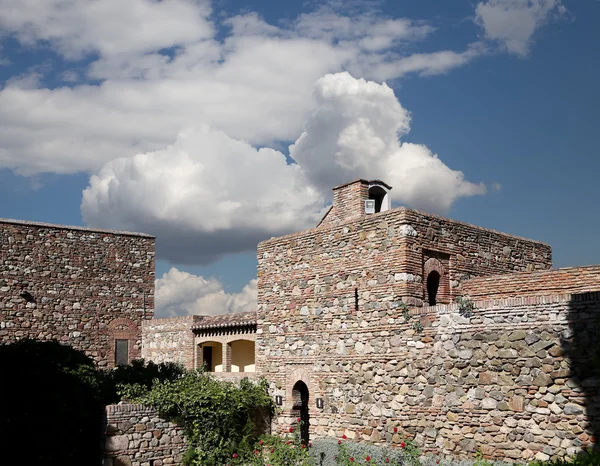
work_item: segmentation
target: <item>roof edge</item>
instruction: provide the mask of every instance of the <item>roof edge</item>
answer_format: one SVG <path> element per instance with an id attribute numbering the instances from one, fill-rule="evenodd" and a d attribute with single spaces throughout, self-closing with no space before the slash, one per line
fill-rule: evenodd
<path id="1" fill-rule="evenodd" d="M 74 225 L 55 224 L 43 222 L 21 220 L 0 218 L 0 224 L 8 224 L 37 227 L 41 227 L 64 230 L 82 231 L 100 233 L 110 234 L 122 236 L 132 236 L 150 238 L 155 238 L 155 236 L 146 233 L 117 230 L 105 229 Z"/>

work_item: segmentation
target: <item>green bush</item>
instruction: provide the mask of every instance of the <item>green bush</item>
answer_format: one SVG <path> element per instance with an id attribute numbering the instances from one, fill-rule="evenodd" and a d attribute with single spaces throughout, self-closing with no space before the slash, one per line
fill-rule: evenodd
<path id="1" fill-rule="evenodd" d="M 174 380 L 156 381 L 150 390 L 135 401 L 155 407 L 159 413 L 172 420 L 182 427 L 190 447 L 185 459 L 186 464 L 191 465 L 224 464 L 231 461 L 234 454 L 245 458 L 254 450 L 253 446 L 262 432 L 272 412 L 272 402 L 267 393 L 267 384 L 264 379 L 255 384 L 245 378 L 238 384 L 216 380 L 211 376 L 200 371 L 191 371 Z"/>

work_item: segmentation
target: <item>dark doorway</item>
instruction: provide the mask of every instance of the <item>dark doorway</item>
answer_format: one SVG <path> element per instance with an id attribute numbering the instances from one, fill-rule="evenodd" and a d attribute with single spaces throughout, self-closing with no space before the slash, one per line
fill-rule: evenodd
<path id="1" fill-rule="evenodd" d="M 202 350 L 203 359 L 203 363 L 207 372 L 211 372 L 213 369 L 213 356 L 212 352 L 213 348 L 210 346 L 204 346 Z"/>
<path id="2" fill-rule="evenodd" d="M 300 438 L 303 445 L 308 445 L 309 439 L 309 393 L 308 388 L 304 382 L 298 381 L 294 386 L 292 391 L 293 401 L 293 415 L 300 418 L 302 422 L 300 429 Z"/>
<path id="3" fill-rule="evenodd" d="M 430 306 L 436 305 L 437 296 L 440 280 L 440 275 L 437 271 L 433 271 L 428 274 L 427 280 L 427 287 L 428 301 Z"/>

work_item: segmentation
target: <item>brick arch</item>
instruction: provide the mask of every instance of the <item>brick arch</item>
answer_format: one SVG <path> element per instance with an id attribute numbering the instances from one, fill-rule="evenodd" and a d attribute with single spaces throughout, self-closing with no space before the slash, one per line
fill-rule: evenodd
<path id="1" fill-rule="evenodd" d="M 426 306 L 429 301 L 429 295 L 427 287 L 428 279 L 431 272 L 437 272 L 440 278 L 436 299 L 436 303 L 449 303 L 450 301 L 449 278 L 444 266 L 440 260 L 436 258 L 428 258 L 424 264 L 423 269 L 423 290 L 424 302 Z"/>
<path id="2" fill-rule="evenodd" d="M 293 395 L 293 387 L 298 381 L 302 381 L 308 388 L 311 399 L 315 397 L 313 384 L 312 386 L 311 382 L 310 371 L 308 368 L 297 368 L 290 372 L 290 374 L 286 377 L 287 381 L 286 388 L 286 403 L 290 409 L 292 405 Z"/>
<path id="3" fill-rule="evenodd" d="M 108 325 L 108 345 L 107 358 L 109 367 L 115 367 L 115 350 L 116 340 L 128 340 L 129 358 L 129 362 L 140 357 L 140 352 L 139 343 L 141 340 L 141 331 L 138 325 L 132 320 L 128 318 L 120 317 L 112 320 Z"/>

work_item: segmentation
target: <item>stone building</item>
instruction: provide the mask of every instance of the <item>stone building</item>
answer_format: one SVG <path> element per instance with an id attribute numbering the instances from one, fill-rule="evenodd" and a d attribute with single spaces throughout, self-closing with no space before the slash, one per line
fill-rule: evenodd
<path id="1" fill-rule="evenodd" d="M 390 187 L 381 181 L 358 180 L 335 188 L 333 206 L 315 229 L 264 241 L 258 245 L 258 295 L 256 358 L 256 371 L 270 381 L 273 394 L 282 404 L 283 412 L 273 426 L 283 432 L 298 414 L 310 425 L 304 436 L 349 438 L 367 442 L 399 444 L 403 438 L 412 438 L 425 450 L 453 456 L 471 456 L 477 448 L 492 457 L 516 461 L 574 454 L 597 434 L 600 415 L 598 384 L 594 365 L 600 358 L 597 330 L 600 323 L 600 266 L 552 270 L 551 249 L 549 245 L 401 207 L 392 210 L 389 200 Z M 462 305 L 455 303 L 458 297 L 465 298 Z"/>
<path id="2" fill-rule="evenodd" d="M 23 338 L 42 340 L 56 339 L 86 353 L 101 367 L 111 367 L 118 363 L 126 363 L 141 355 L 141 322 L 152 318 L 154 303 L 154 256 L 155 238 L 149 235 L 42 223 L 0 219 L 0 342 L 8 342 Z"/>
<path id="3" fill-rule="evenodd" d="M 255 362 L 256 312 L 221 315 L 197 315 L 171 318 L 155 319 L 143 323 L 143 339 L 142 358 L 158 362 L 177 362 L 189 369 L 198 369 L 204 366 L 207 371 L 229 378 L 234 374 L 233 378 L 251 377 L 256 373 Z"/>
<path id="4" fill-rule="evenodd" d="M 258 245 L 258 311 L 221 316 L 190 316 L 153 320 L 154 240 L 151 236 L 3 220 L 0 296 L 0 339 L 12 340 L 26 336 L 41 339 L 56 338 L 90 354 L 100 365 L 115 365 L 115 347 L 127 340 L 128 360 L 139 355 L 156 362 L 177 361 L 189 368 L 203 367 L 224 379 L 265 376 L 281 412 L 273 422 L 274 431 L 285 432 L 298 416 L 306 421 L 303 438 L 346 437 L 359 441 L 399 446 L 403 439 L 413 439 L 423 450 L 455 457 L 470 457 L 480 449 L 486 456 L 515 462 L 573 455 L 600 435 L 600 338 L 600 266 L 552 269 L 552 249 L 545 244 L 402 207 L 392 209 L 389 192 L 392 188 L 380 180 L 359 180 L 334 188 L 334 203 L 320 223 L 310 230 L 264 241 Z"/>

